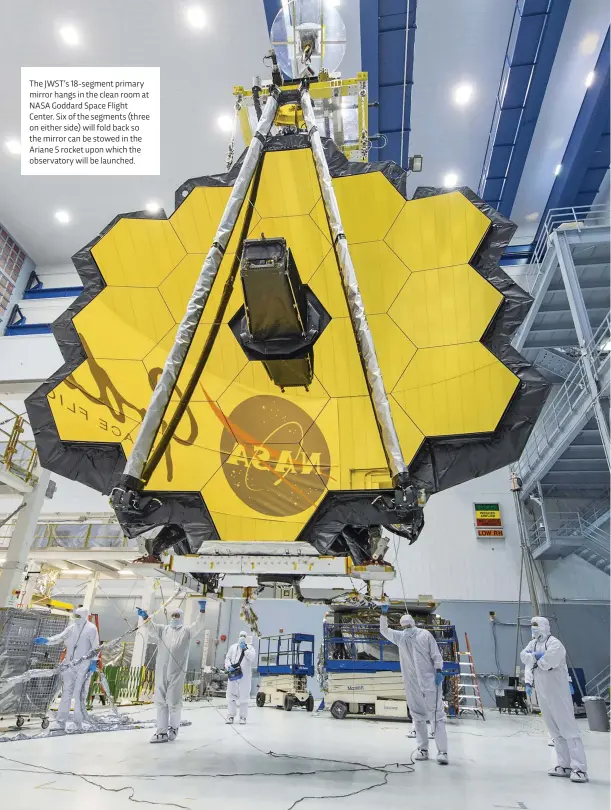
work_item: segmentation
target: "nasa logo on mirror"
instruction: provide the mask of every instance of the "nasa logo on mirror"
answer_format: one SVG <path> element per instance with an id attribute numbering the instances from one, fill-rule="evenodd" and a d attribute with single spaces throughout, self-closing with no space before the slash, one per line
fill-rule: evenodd
<path id="1" fill-rule="evenodd" d="M 253 510 L 265 515 L 280 517 L 296 515 L 315 505 L 325 492 L 330 473 L 330 453 L 323 434 L 310 415 L 294 403 L 277 396 L 260 395 L 250 398 L 239 404 L 228 417 L 221 437 L 220 450 L 223 461 L 223 470 L 228 484 L 239 499 Z"/>

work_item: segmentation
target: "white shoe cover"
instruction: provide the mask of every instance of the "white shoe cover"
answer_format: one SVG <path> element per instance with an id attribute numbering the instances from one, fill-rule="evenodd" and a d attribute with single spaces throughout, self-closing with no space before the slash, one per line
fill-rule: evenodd
<path id="1" fill-rule="evenodd" d="M 571 774 L 570 768 L 564 768 L 558 765 L 548 770 L 548 775 L 556 777 L 563 777 L 568 778 Z"/>

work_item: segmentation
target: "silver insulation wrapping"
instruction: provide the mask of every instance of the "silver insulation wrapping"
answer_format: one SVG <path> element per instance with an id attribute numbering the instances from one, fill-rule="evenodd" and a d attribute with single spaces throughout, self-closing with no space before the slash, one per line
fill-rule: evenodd
<path id="1" fill-rule="evenodd" d="M 394 423 L 388 398 L 363 302 L 349 248 L 343 229 L 338 205 L 326 159 L 320 135 L 317 129 L 315 117 L 308 89 L 302 89 L 301 94 L 302 109 L 309 135 L 322 195 L 335 247 L 348 306 L 364 369 L 368 383 L 373 407 L 391 472 L 394 477 L 408 471 Z"/>

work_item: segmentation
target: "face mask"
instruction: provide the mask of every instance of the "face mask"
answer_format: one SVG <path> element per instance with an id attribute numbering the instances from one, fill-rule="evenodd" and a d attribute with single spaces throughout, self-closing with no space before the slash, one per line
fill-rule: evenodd
<path id="1" fill-rule="evenodd" d="M 182 624 L 182 623 L 181 619 L 177 618 L 171 618 L 170 621 L 170 626 L 174 628 L 179 628 Z"/>

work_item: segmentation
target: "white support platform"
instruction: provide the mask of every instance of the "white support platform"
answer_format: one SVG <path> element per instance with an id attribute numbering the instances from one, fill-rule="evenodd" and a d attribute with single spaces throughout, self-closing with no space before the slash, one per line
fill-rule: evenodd
<path id="1" fill-rule="evenodd" d="M 237 575 L 285 574 L 292 576 L 324 576 L 328 577 L 345 576 L 366 580 L 372 579 L 379 581 L 394 579 L 395 575 L 394 569 L 389 565 L 354 566 L 349 558 L 298 555 L 294 556 L 285 555 L 245 554 L 226 554 L 222 555 L 198 554 L 192 555 L 171 556 L 168 566 L 170 571 L 182 573 L 219 573 Z"/>

